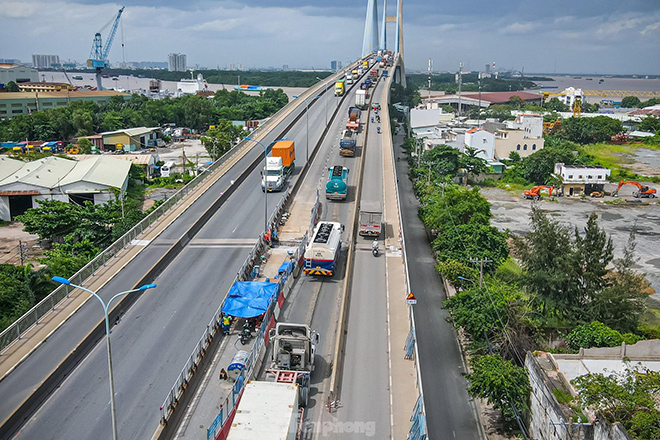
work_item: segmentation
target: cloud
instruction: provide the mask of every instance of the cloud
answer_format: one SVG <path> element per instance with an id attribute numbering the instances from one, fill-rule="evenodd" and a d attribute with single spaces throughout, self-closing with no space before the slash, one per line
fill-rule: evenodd
<path id="1" fill-rule="evenodd" d="M 505 34 L 526 34 L 531 32 L 535 28 L 534 24 L 530 23 L 514 23 L 506 27 L 501 30 L 501 33 Z"/>
<path id="2" fill-rule="evenodd" d="M 28 2 L 11 2 L 0 2 L 0 18 L 18 19 L 27 18 L 35 15 L 39 9 L 36 4 L 32 4 Z"/>

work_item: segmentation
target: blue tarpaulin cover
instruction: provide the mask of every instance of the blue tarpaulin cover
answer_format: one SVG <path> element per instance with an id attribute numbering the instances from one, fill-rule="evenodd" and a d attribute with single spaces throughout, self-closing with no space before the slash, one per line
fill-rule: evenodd
<path id="1" fill-rule="evenodd" d="M 237 281 L 230 289 L 221 311 L 228 315 L 241 318 L 250 318 L 259 316 L 266 312 L 271 302 L 276 296 L 278 289 L 278 283 L 255 281 Z"/>
<path id="2" fill-rule="evenodd" d="M 291 274 L 293 270 L 294 264 L 293 262 L 285 262 L 279 267 L 278 271 L 278 275 L 286 274 L 287 275 Z"/>

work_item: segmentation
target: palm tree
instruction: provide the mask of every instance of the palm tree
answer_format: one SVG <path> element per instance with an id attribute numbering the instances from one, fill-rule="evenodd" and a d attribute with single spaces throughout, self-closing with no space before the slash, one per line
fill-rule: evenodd
<path id="1" fill-rule="evenodd" d="M 35 305 L 48 295 L 56 286 L 51 280 L 51 271 L 48 267 L 44 267 L 37 270 L 33 270 L 32 262 L 24 266 L 24 283 L 31 305 Z"/>

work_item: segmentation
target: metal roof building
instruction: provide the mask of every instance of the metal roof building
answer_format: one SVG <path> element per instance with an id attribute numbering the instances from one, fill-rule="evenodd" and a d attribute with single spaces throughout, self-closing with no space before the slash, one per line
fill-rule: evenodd
<path id="1" fill-rule="evenodd" d="M 37 200 L 55 200 L 79 203 L 90 201 L 96 204 L 102 204 L 115 198 L 115 188 L 125 191 L 127 187 L 131 162 L 105 156 L 99 156 L 79 162 L 52 156 L 23 164 L 18 169 L 18 164 L 0 161 L 0 219 L 9 220 L 31 208 L 37 206 Z"/>

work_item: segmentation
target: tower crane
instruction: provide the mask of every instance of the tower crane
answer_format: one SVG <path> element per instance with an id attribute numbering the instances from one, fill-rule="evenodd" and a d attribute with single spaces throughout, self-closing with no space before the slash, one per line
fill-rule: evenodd
<path id="1" fill-rule="evenodd" d="M 103 90 L 102 84 L 101 73 L 104 68 L 108 67 L 108 55 L 114 39 L 120 19 L 125 7 L 122 7 L 117 14 L 111 29 L 106 40 L 105 47 L 102 43 L 101 32 L 96 32 L 89 58 L 87 62 L 88 67 L 96 69 L 97 90 Z"/>

